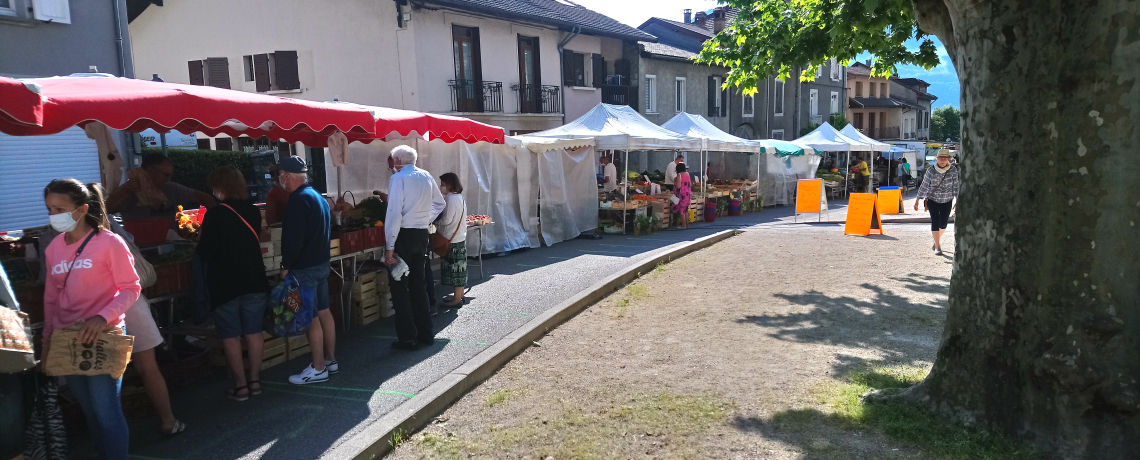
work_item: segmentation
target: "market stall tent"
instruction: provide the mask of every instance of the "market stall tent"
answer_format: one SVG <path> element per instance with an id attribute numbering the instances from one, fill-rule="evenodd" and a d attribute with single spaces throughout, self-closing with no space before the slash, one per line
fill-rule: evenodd
<path id="1" fill-rule="evenodd" d="M 628 106 L 599 104 L 578 119 L 556 128 L 527 134 L 527 137 L 540 137 L 565 139 L 594 138 L 597 150 L 700 150 L 704 144 L 701 139 L 688 136 L 668 130 L 649 121 Z"/>
<path id="2" fill-rule="evenodd" d="M 872 151 L 882 152 L 891 151 L 891 145 L 889 144 L 877 141 L 865 135 L 849 123 L 840 132 L 840 134 L 852 139 L 864 142 L 872 146 Z"/>
<path id="3" fill-rule="evenodd" d="M 847 164 L 850 164 L 850 151 L 884 151 L 889 149 L 884 149 L 869 142 L 851 138 L 839 132 L 826 121 L 811 132 L 793 141 L 798 144 L 809 146 L 819 151 L 847 152 Z M 846 178 L 849 182 L 849 174 Z M 845 194 L 847 188 L 845 185 Z"/>
<path id="4" fill-rule="evenodd" d="M 681 112 L 668 121 L 661 125 L 661 127 L 682 135 L 703 139 L 703 147 L 706 151 L 739 152 L 751 154 L 766 153 L 775 153 L 765 150 L 765 145 L 729 134 L 719 129 L 702 116 Z"/>
<path id="5" fill-rule="evenodd" d="M 399 145 L 408 145 L 418 150 L 417 166 L 428 171 L 436 178 L 451 171 L 460 177 L 469 214 L 489 215 L 495 224 L 484 229 L 481 244 L 468 243 L 468 250 L 474 255 L 476 250 L 491 253 L 555 244 L 597 227 L 597 190 L 594 168 L 596 157 L 592 139 L 515 138 L 506 137 L 503 144 L 451 142 L 410 137 L 364 143 L 357 142 L 347 145 L 352 167 L 343 168 L 340 184 L 334 189 L 337 173 L 330 169 L 325 171 L 330 194 L 344 195 L 348 202 L 363 200 L 375 191 L 386 192 L 391 173 L 386 165 L 391 149 Z M 326 150 L 326 161 L 331 161 L 330 153 Z"/>

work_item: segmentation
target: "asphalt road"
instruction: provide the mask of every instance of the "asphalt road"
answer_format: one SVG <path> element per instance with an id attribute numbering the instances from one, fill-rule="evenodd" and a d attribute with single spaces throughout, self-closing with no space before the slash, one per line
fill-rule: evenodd
<path id="1" fill-rule="evenodd" d="M 341 371 L 324 384 L 293 386 L 286 378 L 307 366 L 307 358 L 298 358 L 262 373 L 264 393 L 245 402 L 230 401 L 223 394 L 230 384 L 227 374 L 220 370 L 200 382 L 171 390 L 175 415 L 190 427 L 185 433 L 166 439 L 157 434 L 157 418 L 131 421 L 131 447 L 132 459 L 234 459 L 319 458 L 342 440 L 348 438 L 536 316 L 618 270 L 667 247 L 725 230 L 793 220 L 791 207 L 780 207 L 736 217 L 719 218 L 716 222 L 694 224 L 690 230 L 667 230 L 648 235 L 607 235 L 601 240 L 577 239 L 542 248 L 516 251 L 508 256 L 485 258 L 485 279 L 478 280 L 478 267 L 468 267 L 473 284 L 469 292 L 470 304 L 455 312 L 443 313 L 434 318 L 438 339 L 436 345 L 413 352 L 395 351 L 388 345 L 396 338 L 391 317 L 338 335 L 337 351 Z M 98 458 L 98 454 L 86 434 L 71 439 L 72 458 Z"/>

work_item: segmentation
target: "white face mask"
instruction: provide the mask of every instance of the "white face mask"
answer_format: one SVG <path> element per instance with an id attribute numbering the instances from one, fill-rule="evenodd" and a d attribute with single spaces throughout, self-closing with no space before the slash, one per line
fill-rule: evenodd
<path id="1" fill-rule="evenodd" d="M 61 233 L 66 233 L 72 231 L 77 227 L 78 221 L 72 217 L 73 211 L 49 215 L 49 223 L 53 229 Z"/>
<path id="2" fill-rule="evenodd" d="M 224 201 L 224 196 L 221 194 L 217 192 L 214 192 L 213 195 L 216 199 L 218 202 Z"/>

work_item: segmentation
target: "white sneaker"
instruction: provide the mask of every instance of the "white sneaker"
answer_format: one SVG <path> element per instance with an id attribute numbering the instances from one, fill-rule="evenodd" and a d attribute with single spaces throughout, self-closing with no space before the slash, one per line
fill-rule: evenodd
<path id="1" fill-rule="evenodd" d="M 334 360 L 335 361 L 331 361 L 325 360 L 325 369 L 328 371 L 329 375 L 338 374 L 339 370 L 338 362 Z"/>
<path id="2" fill-rule="evenodd" d="M 326 382 L 329 378 L 329 372 L 328 368 L 322 371 L 316 371 L 310 363 L 300 374 L 288 377 L 291 384 L 302 385 Z"/>

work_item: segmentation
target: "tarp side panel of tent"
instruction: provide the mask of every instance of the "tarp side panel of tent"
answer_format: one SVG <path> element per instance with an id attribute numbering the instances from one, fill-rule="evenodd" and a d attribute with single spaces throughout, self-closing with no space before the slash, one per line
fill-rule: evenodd
<path id="1" fill-rule="evenodd" d="M 350 167 L 342 168 L 342 189 L 352 191 L 359 201 L 371 195 L 372 189 L 387 192 L 390 173 L 387 168 L 387 159 L 392 148 L 398 145 L 409 145 L 417 149 L 419 156 L 416 165 L 431 173 L 438 183 L 438 177 L 447 172 L 457 173 L 464 187 L 464 197 L 470 214 L 489 215 L 496 224 L 484 229 L 482 253 L 492 253 L 530 247 L 530 239 L 523 225 L 518 185 L 520 179 L 515 157 L 517 151 L 524 147 L 482 143 L 473 144 L 459 143 L 446 143 L 441 140 L 426 141 L 415 139 L 405 139 L 398 141 L 376 141 L 369 144 L 353 143 L 349 145 Z M 329 168 L 326 173 L 330 196 L 337 195 L 335 169 Z M 474 254 L 476 250 L 473 231 L 468 238 L 468 252 Z M 530 180 L 528 176 L 521 180 Z"/>
<path id="2" fill-rule="evenodd" d="M 514 148 L 519 180 L 517 185 L 520 207 L 520 215 L 523 228 L 526 232 L 528 247 L 533 248 L 541 247 L 540 222 L 539 216 L 538 201 L 541 186 L 539 182 L 538 159 L 536 154 L 527 148 Z"/>
<path id="3" fill-rule="evenodd" d="M 594 148 L 587 147 L 573 150 L 560 149 L 547 151 L 538 155 L 541 193 L 542 239 L 548 245 L 575 238 L 582 233 L 597 228 L 598 205 L 596 179 L 594 168 L 596 157 Z"/>

